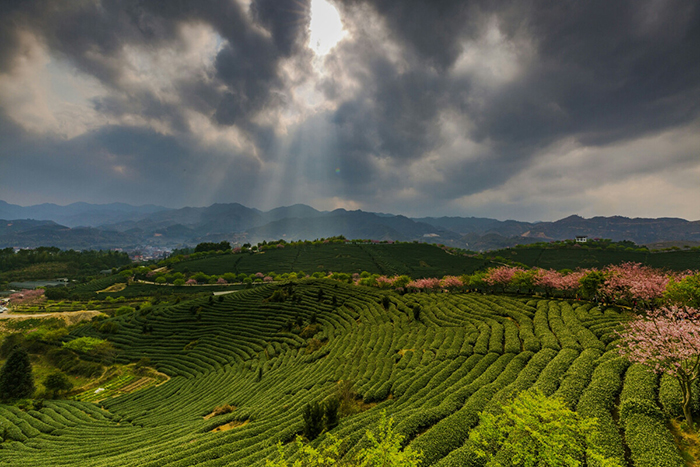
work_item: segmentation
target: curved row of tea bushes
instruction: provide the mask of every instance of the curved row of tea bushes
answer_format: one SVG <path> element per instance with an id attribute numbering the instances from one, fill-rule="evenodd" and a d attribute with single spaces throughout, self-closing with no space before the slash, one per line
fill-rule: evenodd
<path id="1" fill-rule="evenodd" d="M 615 352 L 604 355 L 600 360 L 605 360 L 594 371 L 591 382 L 581 396 L 577 406 L 577 411 L 582 418 L 595 418 L 597 422 L 591 438 L 592 443 L 596 446 L 605 457 L 614 459 L 625 466 L 625 454 L 623 442 L 618 426 L 612 416 L 616 398 L 622 387 L 622 377 L 629 364 L 627 359 L 617 356 Z M 592 467 L 597 466 L 594 462 Z"/>
<path id="2" fill-rule="evenodd" d="M 557 338 L 550 328 L 548 316 L 549 310 L 549 304 L 545 301 L 541 301 L 537 306 L 537 310 L 533 319 L 535 335 L 540 341 L 543 348 L 549 348 L 557 351 L 561 350 L 561 346 Z"/>
<path id="3" fill-rule="evenodd" d="M 667 374 L 663 374 L 660 379 L 659 396 L 659 401 L 665 412 L 670 418 L 679 418 L 684 416 L 682 405 L 682 395 L 680 385 L 676 378 Z M 691 413 L 694 415 L 700 413 L 700 382 L 696 380 L 692 383 L 691 396 Z"/>
<path id="4" fill-rule="evenodd" d="M 520 373 L 515 381 L 497 393 L 488 403 L 484 410 L 495 414 L 499 413 L 503 404 L 515 397 L 522 391 L 530 389 L 548 363 L 556 356 L 557 352 L 551 349 L 545 349 L 534 355 Z M 434 464 L 437 466 L 442 467 L 484 466 L 484 459 L 479 457 L 474 454 L 474 448 L 468 439 L 462 446 L 452 451 L 446 456 Z"/>
<path id="5" fill-rule="evenodd" d="M 412 448 L 421 450 L 423 454 L 423 460 L 421 465 L 428 466 L 432 465 L 453 450 L 458 448 L 466 439 L 470 430 L 478 423 L 478 415 L 497 392 L 503 389 L 516 379 L 519 373 L 525 366 L 532 353 L 525 352 L 515 356 L 506 353 L 503 357 L 511 357 L 508 365 L 493 382 L 482 386 L 473 394 L 469 398 L 461 409 L 440 421 L 411 443 Z"/>
<path id="6" fill-rule="evenodd" d="M 571 365 L 563 377 L 557 390 L 554 394 L 554 397 L 559 399 L 567 405 L 569 409 L 574 410 L 581 395 L 588 384 L 597 365 L 598 360 L 602 354 L 598 349 L 584 349 L 579 356 Z"/>
<path id="7" fill-rule="evenodd" d="M 635 467 L 681 467 L 685 464 L 674 443 L 673 438 L 665 423 L 665 418 L 656 401 L 657 381 L 658 377 L 643 365 L 637 364 L 630 366 L 625 376 L 623 388 L 620 397 L 620 423 L 624 428 L 626 443 L 630 450 Z"/>

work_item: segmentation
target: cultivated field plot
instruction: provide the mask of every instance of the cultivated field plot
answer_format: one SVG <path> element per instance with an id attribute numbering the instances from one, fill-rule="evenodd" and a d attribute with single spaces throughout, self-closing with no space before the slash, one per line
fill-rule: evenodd
<path id="1" fill-rule="evenodd" d="M 216 256 L 178 263 L 173 267 L 174 271 L 182 272 L 186 269 L 192 272 L 201 271 L 207 274 L 223 274 L 229 272 L 250 274 L 258 272 L 266 273 L 273 271 L 278 274 L 302 271 L 309 275 L 315 272 L 332 272 L 359 273 L 363 271 L 385 275 L 406 274 L 413 278 L 432 277 L 441 277 L 445 275 L 459 275 L 473 272 L 490 264 L 486 261 L 468 257 L 452 255 L 434 245 L 403 243 L 401 244 L 339 244 L 290 246 L 280 249 L 268 250 L 261 254 L 241 254 Z"/>
<path id="2" fill-rule="evenodd" d="M 606 266 L 626 262 L 636 262 L 656 268 L 664 268 L 677 271 L 682 271 L 690 269 L 698 269 L 700 265 L 700 252 L 694 251 L 678 251 L 653 253 L 647 252 L 594 249 L 570 248 L 565 249 L 559 248 L 545 249 L 537 248 L 512 248 L 512 249 L 493 251 L 489 254 L 501 256 L 507 259 L 525 264 L 531 267 L 538 267 L 546 269 L 553 269 L 602 268 Z"/>
<path id="3" fill-rule="evenodd" d="M 467 436 L 483 410 L 491 411 L 517 393 L 534 386 L 546 394 L 556 396 L 584 416 L 598 418 L 598 437 L 607 454 L 627 466 L 682 466 L 683 462 L 665 422 L 680 411 L 679 389 L 673 380 L 657 377 L 637 365 L 631 366 L 614 352 L 614 330 L 624 318 L 613 310 L 601 311 L 591 305 L 544 300 L 522 300 L 470 294 L 430 294 L 392 295 L 385 310 L 380 290 L 338 284 L 329 280 L 308 280 L 292 285 L 270 285 L 210 300 L 186 301 L 171 307 L 155 307 L 149 314 L 117 316 L 119 331 L 108 338 L 121 349 L 124 362 L 148 357 L 156 368 L 172 377 L 168 382 L 99 402 L 52 401 L 36 412 L 0 405 L 0 423 L 8 429 L 0 454 L 0 463 L 25 466 L 68 465 L 95 466 L 264 466 L 266 457 L 275 455 L 275 443 L 282 441 L 292 456 L 295 443 L 289 443 L 302 428 L 302 410 L 306 404 L 336 395 L 340 380 L 352 381 L 365 411 L 343 418 L 333 432 L 346 441 L 343 452 L 352 452 L 362 444 L 365 431 L 375 426 L 383 409 L 394 418 L 407 443 L 424 452 L 423 465 L 448 466 L 482 465 L 472 454 Z M 290 324 L 297 323 L 307 332 L 316 321 L 319 332 L 312 337 Z M 212 417 L 213 410 L 228 403 L 235 410 Z M 90 325 L 78 329 L 77 335 L 99 335 Z M 283 301 L 267 300 L 280 289 L 289 293 Z M 414 320 L 412 308 L 421 305 L 420 320 Z M 232 429 L 213 433 L 214 428 L 226 425 Z"/>

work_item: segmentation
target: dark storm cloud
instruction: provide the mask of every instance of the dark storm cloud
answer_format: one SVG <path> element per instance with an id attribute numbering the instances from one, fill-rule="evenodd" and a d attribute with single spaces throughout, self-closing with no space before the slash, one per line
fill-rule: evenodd
<path id="1" fill-rule="evenodd" d="M 309 19 L 310 0 L 256 0 L 251 3 L 251 10 L 255 18 L 267 29 L 271 31 L 276 49 L 284 56 L 290 56 L 294 53 L 298 53 L 304 49 L 307 36 L 307 27 Z"/>
<path id="2" fill-rule="evenodd" d="M 559 2 L 554 4 L 541 4 L 531 9 L 510 6 L 499 22 L 502 31 L 511 35 L 521 31 L 532 38 L 537 47 L 538 59 L 523 79 L 503 90 L 481 116 L 480 135 L 508 142 L 540 137 L 545 141 L 568 134 L 577 135 L 584 144 L 601 144 L 626 139 L 686 122 L 697 116 L 700 100 L 700 3 L 679 0 L 670 2 L 634 1 Z"/>
<path id="3" fill-rule="evenodd" d="M 245 157 L 237 158 L 232 164 L 232 158 L 215 149 L 205 152 L 195 144 L 142 127 L 108 126 L 66 141 L 49 138 L 23 139 L 20 153 L 14 144 L 3 145 L 0 149 L 0 172 L 13 176 L 3 178 L 1 194 L 18 193 L 30 200 L 37 186 L 53 201 L 61 203 L 71 199 L 82 199 L 87 192 L 95 202 L 108 202 L 116 198 L 135 204 L 157 203 L 168 206 L 199 205 L 210 204 L 215 197 L 226 198 L 252 202 L 251 194 L 255 188 L 260 167 L 256 161 Z M 212 173 L 217 173 L 225 183 L 219 184 Z M 212 160 L 216 161 L 215 168 L 209 167 Z"/>
<path id="4" fill-rule="evenodd" d="M 158 102 L 159 98 L 144 90 L 138 93 L 122 88 L 121 78 L 127 65 L 122 55 L 125 46 L 129 45 L 148 50 L 154 50 L 163 45 L 177 45 L 182 38 L 178 26 L 200 22 L 211 25 L 226 42 L 216 58 L 214 75 L 210 80 L 186 78 L 177 84 L 186 102 L 195 104 L 200 110 L 207 106 L 219 123 L 229 125 L 246 120 L 265 107 L 282 105 L 276 93 L 286 89 L 278 68 L 279 60 L 299 51 L 304 44 L 308 22 L 308 2 L 293 0 L 256 0 L 251 5 L 251 14 L 258 25 L 269 30 L 269 36 L 252 24 L 243 8 L 236 1 L 224 0 L 201 2 L 139 0 L 68 3 L 46 0 L 37 2 L 5 2 L 1 31 L 6 40 L 0 48 L 0 64 L 6 71 L 10 66 L 13 55 L 21 52 L 16 45 L 18 32 L 29 30 L 40 36 L 53 52 L 69 60 L 80 70 L 95 77 L 115 90 L 115 94 L 96 102 L 96 110 L 114 113 L 128 113 L 175 120 L 178 109 Z"/>
<path id="5" fill-rule="evenodd" d="M 0 1 L 0 72 L 9 76 L 26 53 L 22 32 L 34 34 L 53 57 L 98 80 L 107 89 L 91 100 L 96 114 L 106 117 L 110 124 L 69 141 L 22 137 L 27 130 L 0 114 L 0 132 L 5 167 L 19 167 L 29 159 L 39 168 L 42 152 L 48 161 L 40 183 L 52 185 L 51 175 L 69 183 L 86 176 L 96 189 L 120 190 L 115 165 L 130 168 L 136 176 L 153 173 L 155 182 L 140 191 L 133 180 L 123 181 L 143 197 L 172 190 L 188 205 L 186 185 L 206 167 L 214 177 L 225 173 L 235 181 L 210 196 L 246 196 L 255 181 L 265 180 L 261 166 L 304 167 L 293 181 L 281 176 L 283 184 L 303 186 L 308 179 L 327 190 L 312 196 L 344 195 L 370 204 L 389 191 L 410 188 L 425 199 L 448 200 L 492 189 L 535 166 L 543 152 L 565 140 L 586 147 L 603 148 L 684 126 L 698 118 L 700 106 L 700 4 L 695 0 L 548 1 L 484 0 L 335 0 L 351 33 L 325 60 L 327 75 L 315 76 L 308 46 L 309 0 L 253 0 L 248 8 L 235 0 L 186 1 L 134 0 L 61 1 L 57 0 Z M 162 50 L 186 52 L 191 44 L 183 26 L 211 27 L 221 40 L 207 68 L 168 73 L 167 92 L 129 80 L 129 53 L 157 54 Z M 315 86 L 331 103 L 323 110 L 309 111 L 295 86 L 307 79 L 318 79 Z M 193 113 L 208 120 L 210 127 L 190 128 Z M 670 166 L 688 162 L 681 151 L 665 162 Z M 222 147 L 239 135 L 244 134 L 237 148 Z M 640 168 L 654 174 L 658 165 L 644 163 Z M 210 130 L 208 148 L 198 133 Z M 232 155 L 224 168 L 219 158 L 228 151 Z M 507 68 L 516 70 L 511 77 L 497 75 Z M 152 126 L 137 130 L 124 121 Z M 102 173 L 106 185 L 88 173 Z M 12 116 L 13 109 L 5 107 L 5 116 Z M 464 56 L 473 57 L 464 68 Z M 422 174 L 433 166 L 434 174 Z"/>
<path id="6" fill-rule="evenodd" d="M 253 0 L 248 12 L 235 0 L 220 0 L 201 2 L 124 1 L 66 2 L 45 0 L 33 2 L 1 2 L 0 30 L 4 40 L 0 46 L 0 73 L 11 73 L 17 62 L 13 60 L 26 54 L 19 45 L 22 33 L 35 34 L 54 57 L 68 61 L 80 71 L 97 78 L 109 91 L 93 99 L 93 107 L 97 114 L 116 119 L 133 117 L 166 124 L 174 133 L 166 137 L 148 129 L 110 125 L 68 141 L 44 137 L 23 141 L 22 152 L 3 152 L 5 173 L 23 173 L 45 192 L 58 193 L 63 186 L 68 199 L 100 196 L 128 198 L 133 203 L 144 197 L 172 205 L 232 198 L 242 202 L 253 192 L 260 168 L 259 162 L 239 150 L 222 146 L 220 142 L 205 148 L 198 144 L 199 134 L 190 134 L 185 112 L 192 110 L 211 118 L 215 125 L 235 125 L 250 136 L 266 158 L 265 149 L 274 144 L 274 131 L 270 125 L 250 121 L 260 112 L 286 106 L 287 84 L 278 66 L 281 60 L 295 56 L 298 68 L 310 59 L 309 51 L 304 51 L 309 17 L 309 2 L 302 0 Z M 222 38 L 222 46 L 215 56 L 213 69 L 192 75 L 169 74 L 177 99 L 165 101 L 151 89 L 125 82 L 124 77 L 130 65 L 125 54 L 127 47 L 155 54 L 162 47 L 185 49 L 187 45 L 180 26 L 207 24 Z M 4 182 L 3 192 L 23 193 L 23 187 Z M 224 175 L 229 180 L 218 189 L 213 179 Z M 2 135 L 4 149 L 9 149 L 9 136 Z M 11 130 L 17 125 L 10 121 L 0 131 Z M 206 183 L 207 190 L 197 189 L 193 184 Z"/>
<path id="7" fill-rule="evenodd" d="M 386 0 L 344 0 L 345 5 L 370 4 L 384 19 L 397 36 L 398 41 L 409 45 L 412 50 L 420 56 L 422 61 L 441 70 L 448 68 L 456 59 L 462 50 L 459 39 L 474 32 L 476 14 L 473 2 L 454 0 L 443 1 L 425 0 L 406 0 L 402 1 Z"/>
<path id="8" fill-rule="evenodd" d="M 249 114 L 269 105 L 276 107 L 284 106 L 285 100 L 274 92 L 284 89 L 285 84 L 277 69 L 279 59 L 297 53 L 303 53 L 306 38 L 309 15 L 309 3 L 296 0 L 255 0 L 250 7 L 253 17 L 264 27 L 271 32 L 272 41 L 262 34 L 248 31 L 243 35 L 240 31 L 244 29 L 224 25 L 220 31 L 230 41 L 216 57 L 216 66 L 218 77 L 228 85 L 229 91 L 223 97 L 216 111 L 215 118 L 219 123 L 231 125 L 237 123 L 246 126 L 245 121 Z"/>
<path id="9" fill-rule="evenodd" d="M 511 172 L 523 169 L 537 153 L 561 138 L 574 138 L 584 145 L 603 145 L 632 139 L 688 123 L 698 116 L 700 105 L 700 4 L 692 0 L 676 0 L 671 2 L 629 1 L 502 2 L 351 0 L 341 2 L 349 9 L 359 4 L 368 5 L 382 18 L 394 38 L 407 52 L 398 66 L 374 56 L 375 51 L 360 40 L 347 44 L 347 57 L 362 55 L 370 65 L 361 73 L 362 92 L 354 98 L 355 106 L 364 106 L 367 118 L 348 119 L 344 114 L 353 106 L 347 103 L 339 108 L 337 118 L 349 135 L 371 134 L 377 138 L 368 151 L 381 157 L 401 159 L 421 157 L 430 150 L 439 150 L 444 141 L 437 137 L 436 125 L 440 110 L 450 109 L 470 122 L 463 133 L 474 141 L 487 143 L 493 150 L 486 163 L 467 160 L 447 176 L 447 185 L 434 187 L 432 193 L 444 192 L 446 197 L 477 192 L 503 183 Z M 492 18 L 506 41 L 530 43 L 534 51 L 516 80 L 482 92 L 472 77 L 450 75 L 460 54 L 470 47 L 478 47 L 477 41 Z M 353 140 L 348 141 L 348 158 L 352 156 Z M 322 84 L 334 91 L 333 82 Z"/>

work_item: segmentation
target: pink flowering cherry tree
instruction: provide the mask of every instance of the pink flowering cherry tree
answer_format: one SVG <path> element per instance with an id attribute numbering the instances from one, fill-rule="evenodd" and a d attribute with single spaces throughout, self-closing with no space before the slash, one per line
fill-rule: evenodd
<path id="1" fill-rule="evenodd" d="M 412 281 L 406 285 L 408 289 L 427 292 L 439 289 L 440 287 L 440 280 L 436 278 L 423 278 Z"/>
<path id="2" fill-rule="evenodd" d="M 563 276 L 558 271 L 551 269 L 542 269 L 538 268 L 533 275 L 532 282 L 534 286 L 544 288 L 547 295 L 552 294 L 553 290 L 557 290 L 560 289 Z"/>
<path id="3" fill-rule="evenodd" d="M 11 304 L 16 305 L 34 305 L 40 302 L 44 299 L 44 289 L 36 289 L 32 290 L 28 290 L 12 294 L 8 297 Z"/>
<path id="4" fill-rule="evenodd" d="M 393 283 L 399 278 L 396 276 L 392 277 L 388 277 L 384 275 L 383 275 L 376 278 L 376 285 L 380 288 L 389 288 L 393 286 Z"/>
<path id="5" fill-rule="evenodd" d="M 666 373 L 676 378 L 680 385 L 682 397 L 682 405 L 685 418 L 689 426 L 693 427 L 690 407 L 692 383 L 700 376 L 700 310 L 670 306 L 654 310 L 627 323 L 624 330 L 618 333 L 620 337 L 619 352 L 633 362 L 646 365 L 657 373 Z"/>
<path id="6" fill-rule="evenodd" d="M 444 276 L 441 282 L 442 287 L 451 291 L 456 290 L 464 286 L 463 282 L 459 277 L 455 276 Z"/>
<path id="7" fill-rule="evenodd" d="M 600 291 L 611 300 L 625 300 L 631 302 L 639 302 L 650 307 L 655 300 L 662 298 L 667 286 L 673 276 L 661 270 L 652 268 L 638 263 L 627 262 L 620 265 L 610 265 L 605 270 L 607 278 Z"/>
<path id="8" fill-rule="evenodd" d="M 484 281 L 491 286 L 500 286 L 503 292 L 506 288 L 510 285 L 516 275 L 524 271 L 522 268 L 507 266 L 500 266 L 502 267 L 493 268 L 488 271 Z"/>
<path id="9" fill-rule="evenodd" d="M 574 271 L 560 277 L 558 287 L 566 296 L 573 296 L 576 292 L 581 286 L 581 279 L 585 277 L 590 271 L 586 270 L 577 270 L 579 271 Z"/>

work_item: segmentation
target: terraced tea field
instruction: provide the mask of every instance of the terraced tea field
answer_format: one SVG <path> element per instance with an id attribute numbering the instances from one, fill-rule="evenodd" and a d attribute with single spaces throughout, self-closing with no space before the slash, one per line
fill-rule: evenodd
<path id="1" fill-rule="evenodd" d="M 397 275 L 406 274 L 413 278 L 434 277 L 472 273 L 491 264 L 487 261 L 469 257 L 451 255 L 434 245 L 406 243 L 398 244 L 332 244 L 290 246 L 280 249 L 268 250 L 261 254 L 246 254 L 223 255 L 181 262 L 173 266 L 173 271 L 201 271 L 207 274 L 223 274 L 229 272 L 250 274 L 273 271 L 279 273 L 303 271 L 308 274 L 316 272 L 339 272 L 352 273 L 366 271 L 374 274 Z"/>
<path id="2" fill-rule="evenodd" d="M 696 251 L 647 252 L 616 250 L 573 248 L 514 248 L 489 252 L 489 256 L 498 256 L 533 267 L 558 270 L 565 269 L 590 268 L 602 268 L 609 265 L 620 264 L 626 262 L 636 262 L 656 268 L 661 268 L 678 271 L 692 270 L 700 268 L 700 252 Z"/>
<path id="3" fill-rule="evenodd" d="M 90 324 L 74 330 L 74 335 L 108 338 L 120 349 L 123 363 L 149 357 L 154 367 L 172 377 L 168 382 L 99 402 L 50 401 L 37 411 L 0 405 L 0 423 L 6 428 L 0 463 L 25 466 L 68 465 L 93 466 L 264 466 L 266 457 L 275 455 L 276 442 L 290 443 L 301 430 L 304 405 L 336 395 L 340 380 L 351 380 L 365 410 L 342 419 L 333 432 L 346 441 L 342 449 L 348 454 L 362 445 L 365 431 L 376 426 L 382 410 L 395 419 L 398 431 L 406 436 L 406 443 L 424 452 L 423 466 L 481 465 L 471 452 L 467 434 L 478 424 L 478 412 L 496 410 L 501 402 L 532 386 L 557 397 L 584 416 L 598 418 L 597 436 L 607 455 L 618 459 L 622 465 L 651 466 L 684 466 L 665 421 L 680 410 L 679 389 L 673 380 L 661 379 L 616 355 L 613 331 L 624 318 L 613 310 L 600 311 L 588 304 L 543 300 L 521 301 L 502 297 L 467 294 L 391 294 L 387 310 L 382 304 L 384 292 L 322 280 L 306 280 L 292 286 L 270 285 L 208 300 L 185 301 L 170 307 L 151 307 L 149 314 L 134 314 L 111 318 L 119 324 L 118 332 L 103 337 Z M 283 302 L 267 300 L 280 288 L 293 293 Z M 214 409 L 229 403 L 234 411 L 210 417 Z M 417 303 L 423 308 L 418 322 L 411 310 Z M 292 442 L 286 448 L 291 456 L 295 448 Z M 229 430 L 213 432 L 215 428 L 226 425 Z M 319 332 L 310 337 L 314 322 Z M 290 323 L 300 323 L 303 333 Z"/>

